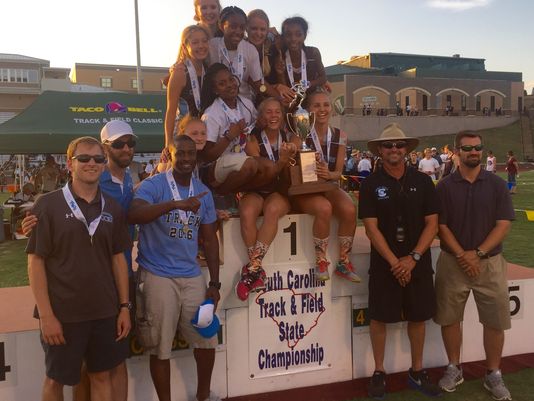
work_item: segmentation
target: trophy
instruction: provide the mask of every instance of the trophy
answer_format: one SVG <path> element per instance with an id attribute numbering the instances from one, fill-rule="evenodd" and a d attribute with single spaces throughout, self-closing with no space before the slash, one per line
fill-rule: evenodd
<path id="1" fill-rule="evenodd" d="M 290 176 L 290 185 L 288 191 L 289 196 L 320 192 L 326 192 L 334 189 L 335 185 L 331 182 L 318 178 L 316 171 L 316 152 L 306 145 L 306 139 L 313 128 L 315 121 L 315 114 L 307 111 L 301 105 L 305 98 L 307 86 L 301 82 L 294 84 L 292 90 L 296 93 L 296 97 L 291 103 L 289 107 L 290 111 L 297 104 L 296 111 L 287 113 L 286 117 L 289 129 L 302 140 L 301 149 L 297 151 L 296 159 L 289 168 Z"/>

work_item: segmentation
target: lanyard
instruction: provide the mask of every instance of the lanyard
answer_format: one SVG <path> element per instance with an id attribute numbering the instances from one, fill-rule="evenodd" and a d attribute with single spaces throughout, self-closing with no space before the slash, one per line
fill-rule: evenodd
<path id="1" fill-rule="evenodd" d="M 185 64 L 187 68 L 190 80 L 192 90 L 196 107 L 199 112 L 201 109 L 201 104 L 200 87 L 202 83 L 205 74 L 204 65 L 202 65 L 201 84 L 199 84 L 197 76 L 196 71 L 193 64 L 190 59 L 186 59 Z"/>
<path id="2" fill-rule="evenodd" d="M 181 201 L 182 199 L 178 190 L 176 182 L 173 176 L 173 169 L 166 171 L 166 175 L 167 181 L 169 186 L 174 200 L 177 201 Z M 180 216 L 181 224 L 184 226 L 188 224 L 188 218 L 192 213 L 191 211 L 187 212 L 183 210 L 177 209 Z M 193 178 L 190 179 L 190 184 L 188 193 L 188 197 L 194 196 Z"/>
<path id="3" fill-rule="evenodd" d="M 240 42 L 237 48 L 237 63 L 234 63 L 235 60 L 230 60 L 229 52 L 226 47 L 224 43 L 224 39 L 222 37 L 221 39 L 219 47 L 221 53 L 228 63 L 227 66 L 231 68 L 232 73 L 238 77 L 241 82 L 243 81 L 244 64 L 243 47 L 244 47 L 243 40 Z M 224 63 L 222 59 L 219 60 Z"/>
<path id="4" fill-rule="evenodd" d="M 274 162 L 276 162 L 272 147 L 268 138 L 264 130 L 263 132 L 262 130 L 261 135 L 262 141 L 263 143 L 270 160 Z M 277 143 L 278 156 L 279 158 L 280 149 L 280 145 L 282 141 L 282 138 L 280 133 L 279 132 Z"/>
<path id="5" fill-rule="evenodd" d="M 332 133 L 330 127 L 328 127 L 327 138 L 326 137 L 327 156 L 326 160 L 325 160 L 323 151 L 319 140 L 318 135 L 314 127 L 311 131 L 310 134 L 317 152 L 319 152 L 322 160 L 326 162 L 328 164 L 330 161 L 330 148 L 332 137 Z"/>
<path id="6" fill-rule="evenodd" d="M 301 82 L 306 89 L 310 87 L 310 83 L 307 79 L 307 61 L 306 56 L 304 50 L 301 50 Z M 288 49 L 285 54 L 286 62 L 286 68 L 290 82 L 292 88 L 295 84 L 294 77 L 294 71 L 290 55 Z"/>
<path id="7" fill-rule="evenodd" d="M 230 123 L 237 123 L 241 120 L 242 116 L 239 110 L 239 97 L 238 100 L 236 109 L 231 109 L 222 99 L 218 98 L 215 100 L 223 110 L 227 117 Z M 246 145 L 246 133 L 241 133 L 238 137 L 233 140 L 229 146 L 231 146 L 231 152 L 236 153 L 241 153 L 244 149 Z"/>
<path id="8" fill-rule="evenodd" d="M 91 244 L 93 244 L 93 237 L 101 220 L 104 209 L 105 203 L 104 196 L 100 192 L 101 198 L 101 211 L 100 215 L 89 224 L 88 224 L 86 219 L 75 200 L 67 184 L 62 188 L 63 195 L 67 203 L 73 214 L 78 220 L 84 224 L 89 234 L 90 238 Z"/>

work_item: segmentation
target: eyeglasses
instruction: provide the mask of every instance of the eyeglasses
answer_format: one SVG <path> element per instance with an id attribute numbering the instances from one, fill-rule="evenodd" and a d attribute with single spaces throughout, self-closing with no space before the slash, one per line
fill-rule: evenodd
<path id="1" fill-rule="evenodd" d="M 398 149 L 402 149 L 406 147 L 408 142 L 404 141 L 393 142 L 389 141 L 384 141 L 386 142 L 381 142 L 380 146 L 385 148 L 387 149 L 391 149 L 394 147 Z"/>
<path id="2" fill-rule="evenodd" d="M 126 144 L 129 148 L 133 148 L 136 146 L 136 142 L 134 139 L 130 139 L 127 141 L 122 141 L 116 140 L 108 144 L 113 148 L 116 149 L 122 149 Z"/>
<path id="3" fill-rule="evenodd" d="M 459 147 L 462 151 L 467 152 L 469 152 L 473 150 L 480 151 L 483 149 L 483 145 L 481 144 L 477 144 L 479 145 L 463 145 Z"/>
<path id="4" fill-rule="evenodd" d="M 106 162 L 106 157 L 102 155 L 94 155 L 80 154 L 82 155 L 77 155 L 72 157 L 71 159 L 73 160 L 77 160 L 81 163 L 87 163 L 92 159 L 98 164 L 102 164 Z"/>

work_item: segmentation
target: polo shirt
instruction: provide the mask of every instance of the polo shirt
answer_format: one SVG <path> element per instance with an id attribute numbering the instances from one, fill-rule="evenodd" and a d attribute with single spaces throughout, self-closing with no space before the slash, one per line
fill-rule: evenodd
<path id="1" fill-rule="evenodd" d="M 111 175 L 110 171 L 106 169 L 102 174 L 99 182 L 101 190 L 106 194 L 110 196 L 118 202 L 122 208 L 125 215 L 127 214 L 134 195 L 133 180 L 128 169 L 126 170 L 122 184 L 115 178 Z M 133 276 L 132 263 L 132 251 L 130 247 L 124 254 L 127 260 L 129 276 Z M 134 239 L 135 227 L 134 225 L 128 225 L 128 231 L 132 240 Z"/>
<path id="2" fill-rule="evenodd" d="M 495 226 L 497 220 L 515 220 L 515 215 L 511 198 L 508 191 L 506 182 L 494 173 L 481 169 L 475 181 L 471 183 L 463 178 L 458 170 L 442 179 L 437 186 L 437 191 L 441 206 L 441 211 L 439 217 L 439 224 L 447 225 L 464 250 L 474 250 L 483 242 Z M 502 244 L 499 244 L 493 249 L 487 253 L 492 256 L 502 252 Z M 441 249 L 447 252 L 452 253 L 442 240 Z"/>
<path id="3" fill-rule="evenodd" d="M 107 318 L 117 315 L 119 302 L 112 269 L 112 257 L 131 248 L 132 244 L 126 228 L 125 216 L 119 204 L 103 192 L 105 204 L 101 220 L 91 242 L 86 226 L 74 216 L 60 189 L 43 195 L 37 199 L 32 211 L 38 217 L 38 224 L 33 228 L 25 253 L 38 255 L 44 259 L 50 300 L 55 315 L 62 322 L 77 322 Z M 84 216 L 89 224 L 101 214 L 101 199 L 100 190 L 94 200 L 89 203 L 73 193 L 74 198 Z"/>
<path id="4" fill-rule="evenodd" d="M 407 168 L 405 174 L 398 180 L 388 174 L 382 167 L 361 182 L 359 197 L 359 219 L 378 218 L 378 228 L 384 237 L 392 252 L 398 257 L 406 256 L 414 249 L 425 227 L 425 217 L 433 214 L 437 214 L 439 210 L 439 204 L 434 185 L 430 177 L 412 168 Z M 379 270 L 390 269 L 390 265 L 371 244 L 371 258 L 370 273 Z M 413 271 L 413 276 L 432 271 L 430 249 L 423 254 Z M 399 224 L 404 227 L 405 235 L 404 243 L 396 241 L 397 228 Z"/>
<path id="5" fill-rule="evenodd" d="M 140 225 L 137 263 L 145 269 L 158 276 L 170 278 L 175 277 L 196 277 L 202 273 L 197 262 L 198 244 L 198 231 L 201 224 L 211 224 L 217 220 L 213 198 L 208 188 L 202 182 L 192 177 L 194 194 L 209 192 L 200 199 L 201 205 L 197 213 L 188 212 L 188 226 L 191 231 L 185 232 L 180 221 L 180 214 L 178 209 L 166 213 L 149 223 Z M 166 174 L 161 173 L 144 180 L 135 193 L 135 199 L 140 199 L 152 204 L 156 204 L 172 200 L 173 196 L 167 181 Z M 177 185 L 181 199 L 189 198 L 189 187 Z"/>

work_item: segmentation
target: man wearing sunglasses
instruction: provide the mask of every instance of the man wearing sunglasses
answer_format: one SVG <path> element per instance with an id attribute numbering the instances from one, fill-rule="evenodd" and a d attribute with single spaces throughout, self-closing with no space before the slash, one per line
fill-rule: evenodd
<path id="1" fill-rule="evenodd" d="M 122 208 L 125 215 L 133 199 L 134 191 L 133 181 L 127 170 L 133 159 L 137 137 L 129 124 L 120 120 L 112 120 L 103 127 L 100 134 L 102 146 L 106 154 L 97 160 L 102 165 L 103 171 L 99 179 L 100 188 L 103 193 L 113 198 Z M 126 401 L 127 397 L 128 380 L 126 364 L 122 362 L 111 370 L 111 378 L 113 383 L 114 401 Z M 132 266 L 132 260 L 131 247 L 124 252 L 127 262 L 130 300 L 135 300 L 135 281 Z M 74 400 L 85 400 L 90 398 L 89 388 L 87 378 L 83 370 L 81 384 L 74 387 Z M 37 223 L 37 216 L 33 214 L 26 217 L 22 223 L 22 228 L 25 235 L 29 235 L 32 229 Z M 132 323 L 134 322 L 135 311 L 134 303 L 130 302 L 128 306 Z M 87 155 L 75 156 L 78 161 L 85 163 L 90 162 Z M 128 225 L 128 231 L 132 240 L 134 236 L 134 225 Z"/>
<path id="2" fill-rule="evenodd" d="M 438 202 L 433 182 L 428 175 L 406 166 L 405 159 L 407 154 L 417 146 L 419 139 L 407 137 L 396 123 L 387 125 L 379 138 L 368 142 L 368 149 L 382 158 L 382 167 L 361 182 L 359 201 L 359 216 L 362 220 L 371 243 L 371 250 L 369 274 L 369 298 L 370 334 L 375 364 L 375 370 L 368 387 L 369 397 L 381 399 L 385 396 L 386 378 L 384 361 L 387 329 L 385 325 L 406 320 L 411 349 L 412 365 L 408 373 L 408 382 L 411 387 L 429 396 L 438 396 L 441 392 L 439 387 L 431 381 L 422 365 L 425 334 L 425 321 L 433 317 L 435 310 L 435 298 L 431 257 L 429 248 L 437 232 L 438 214 Z"/>
<path id="3" fill-rule="evenodd" d="M 120 205 L 99 189 L 99 179 L 105 167 L 106 159 L 102 146 L 95 138 L 83 137 L 71 142 L 67 151 L 67 165 L 72 174 L 72 181 L 62 189 L 45 194 L 36 201 L 33 211 L 38 221 L 27 244 L 29 281 L 37 304 L 36 313 L 40 320 L 41 338 L 45 354 L 46 376 L 43 388 L 43 401 L 63 400 L 63 385 L 75 385 L 80 381 L 82 361 L 86 364 L 93 399 L 108 401 L 116 400 L 112 392 L 111 371 L 123 362 L 128 354 L 128 343 L 126 339 L 131 327 L 129 304 L 127 264 L 123 253 L 131 248 L 131 239 L 127 232 L 125 217 Z"/>
<path id="4" fill-rule="evenodd" d="M 442 335 L 449 363 L 439 384 L 446 392 L 452 392 L 464 381 L 460 361 L 460 352 L 462 340 L 462 322 L 466 300 L 472 291 L 483 328 L 483 343 L 486 354 L 486 373 L 484 386 L 496 400 L 511 400 L 511 396 L 503 381 L 499 367 L 504 343 L 504 331 L 511 327 L 506 261 L 502 255 L 502 243 L 510 228 L 514 215 L 513 205 L 505 182 L 495 174 L 480 168 L 483 146 L 481 137 L 477 132 L 464 131 L 456 135 L 455 144 L 460 164 L 456 171 L 443 179 L 436 187 L 441 204 L 439 220 L 439 233 L 442 251 L 438 260 L 435 280 L 437 303 L 437 312 L 433 320 L 442 327 Z"/>

